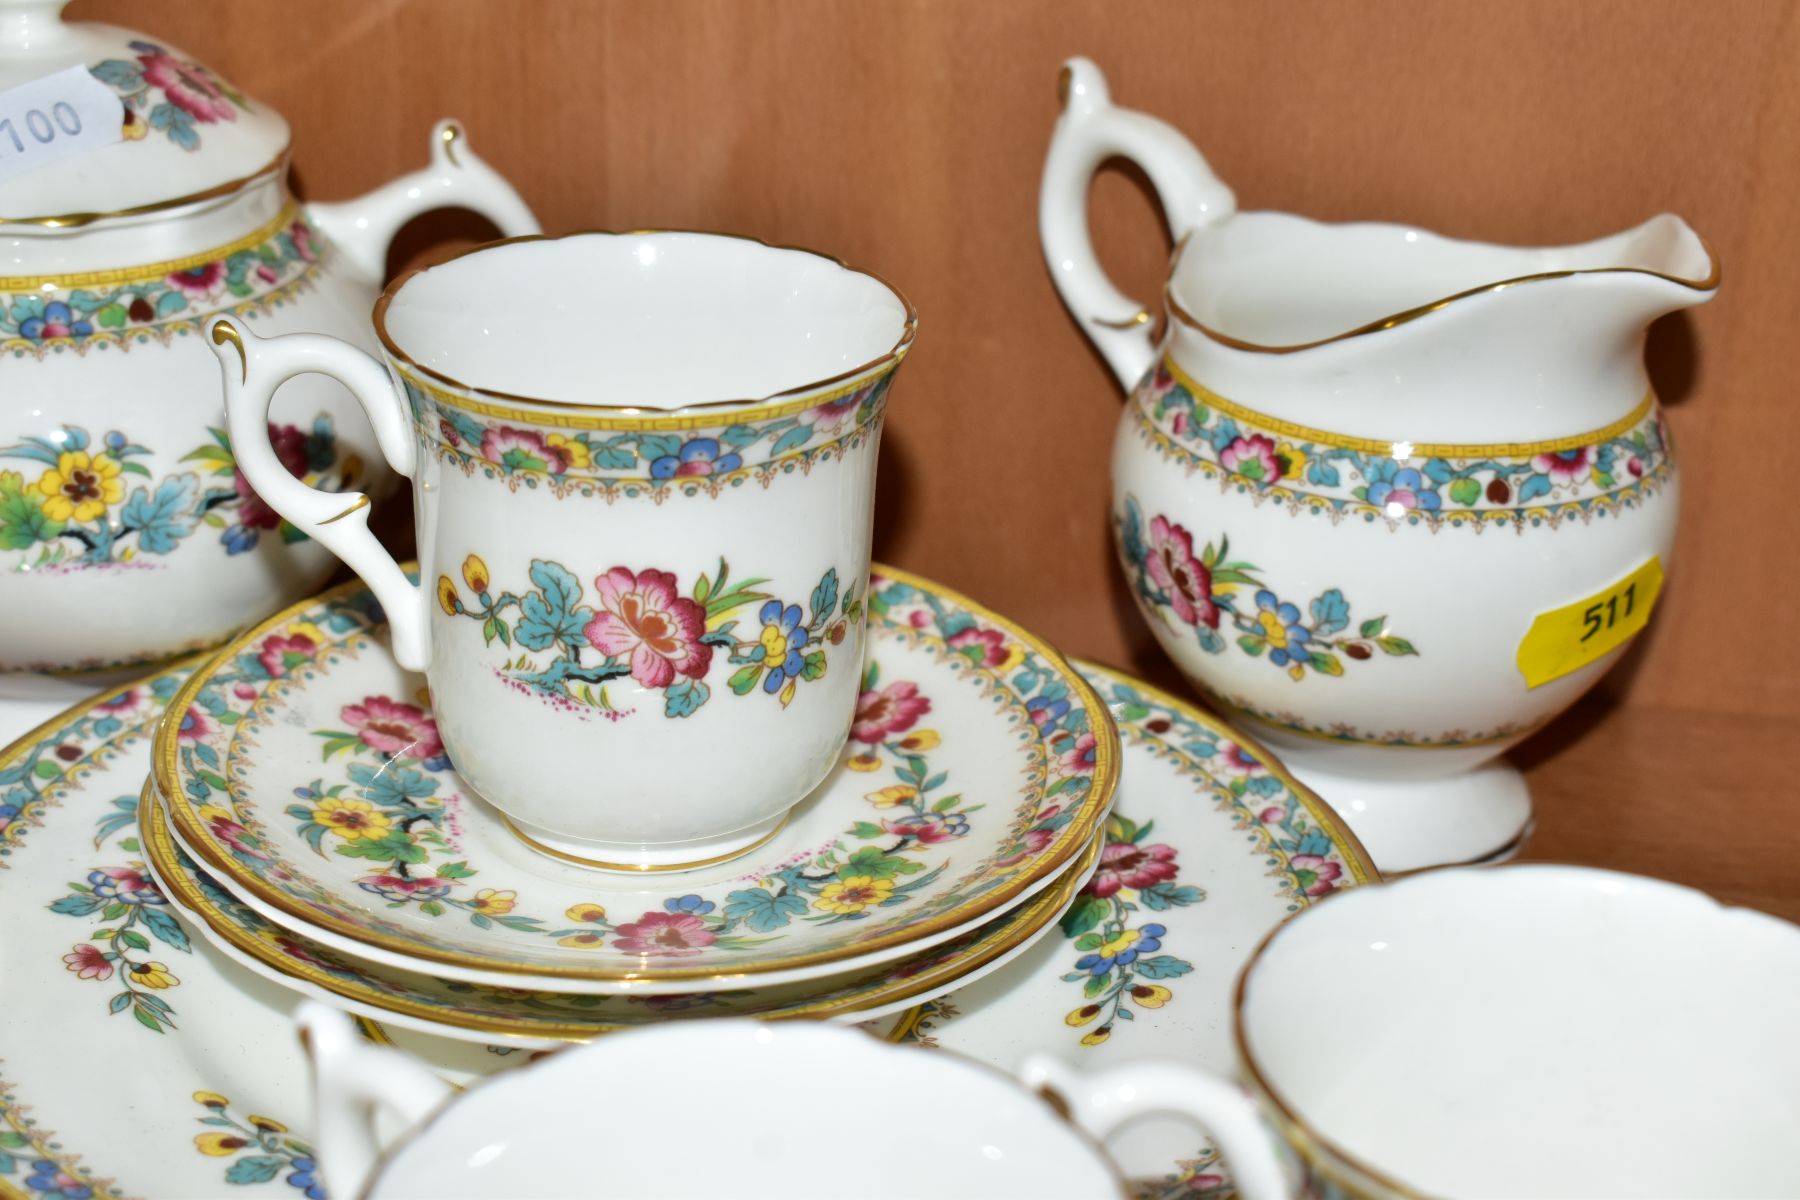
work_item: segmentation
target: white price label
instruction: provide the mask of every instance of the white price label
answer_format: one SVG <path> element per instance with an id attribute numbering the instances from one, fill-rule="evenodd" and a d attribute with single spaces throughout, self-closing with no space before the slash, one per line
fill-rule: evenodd
<path id="1" fill-rule="evenodd" d="M 85 67 L 77 65 L 0 93 L 0 182 L 5 182 L 60 159 L 123 140 L 123 105 L 116 92 L 93 77 Z"/>

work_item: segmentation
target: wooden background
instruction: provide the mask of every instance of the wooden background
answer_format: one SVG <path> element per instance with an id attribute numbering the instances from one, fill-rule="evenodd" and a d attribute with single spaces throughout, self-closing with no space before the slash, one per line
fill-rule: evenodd
<path id="1" fill-rule="evenodd" d="M 1682 213 L 1721 255 L 1726 283 L 1715 302 L 1653 329 L 1649 357 L 1682 454 L 1686 512 L 1672 579 L 1655 623 L 1598 693 L 1518 752 L 1532 774 L 1540 822 L 1527 854 L 1655 873 L 1800 919 L 1800 824 L 1792 815 L 1800 694 L 1800 626 L 1793 602 L 1796 502 L 1783 499 L 1782 445 L 1800 439 L 1800 217 L 1800 27 L 1795 0 L 1321 0 L 1305 4 L 1161 0 L 75 0 L 69 15 L 142 28 L 196 55 L 293 123 L 299 186 L 310 199 L 345 198 L 422 163 L 431 121 L 458 115 L 479 152 L 514 181 L 549 230 L 675 226 L 727 230 L 823 249 L 893 279 L 921 311 L 921 335 L 895 389 L 881 471 L 877 555 L 971 593 L 1065 648 L 1173 682 L 1118 581 L 1106 530 L 1106 461 L 1120 394 L 1059 303 L 1038 253 L 1034 207 L 1061 59 L 1083 52 L 1107 71 L 1116 101 L 1168 118 L 1196 142 L 1247 208 L 1276 208 L 1328 219 L 1389 219 L 1483 240 L 1557 244 L 1608 234 L 1664 209 Z M 1103 259 L 1132 293 L 1153 297 L 1169 246 L 1152 200 L 1132 172 L 1111 169 L 1096 183 L 1094 224 Z M 395 269 L 488 234 L 467 214 L 425 218 L 401 238 Z"/>

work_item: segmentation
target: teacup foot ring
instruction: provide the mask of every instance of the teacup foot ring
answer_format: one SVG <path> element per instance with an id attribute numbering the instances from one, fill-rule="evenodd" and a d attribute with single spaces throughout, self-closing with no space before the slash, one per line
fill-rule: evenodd
<path id="1" fill-rule="evenodd" d="M 591 869 L 630 873 L 673 873 L 714 866 L 748 854 L 769 842 L 787 822 L 791 809 L 764 822 L 719 838 L 657 846 L 590 841 L 566 837 L 531 825 L 522 825 L 501 814 L 501 820 L 510 832 L 535 852 Z"/>

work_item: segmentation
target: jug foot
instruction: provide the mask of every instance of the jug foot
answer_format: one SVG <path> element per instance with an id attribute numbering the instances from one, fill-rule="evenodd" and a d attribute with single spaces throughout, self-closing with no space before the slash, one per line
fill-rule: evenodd
<path id="1" fill-rule="evenodd" d="M 636 873 L 679 872 L 717 865 L 750 853 L 770 841 L 787 822 L 789 813 L 784 812 L 768 820 L 721 837 L 668 844 L 617 843 L 567 837 L 526 823 L 517 822 L 501 814 L 506 828 L 535 852 L 592 869 Z"/>
<path id="2" fill-rule="evenodd" d="M 1333 807 L 1355 833 L 1384 875 L 1392 876 L 1429 867 L 1505 860 L 1517 854 L 1531 826 L 1531 799 L 1522 772 L 1505 761 L 1494 761 L 1460 775 L 1429 780 L 1380 780 L 1340 775 L 1290 761 L 1291 772 Z"/>

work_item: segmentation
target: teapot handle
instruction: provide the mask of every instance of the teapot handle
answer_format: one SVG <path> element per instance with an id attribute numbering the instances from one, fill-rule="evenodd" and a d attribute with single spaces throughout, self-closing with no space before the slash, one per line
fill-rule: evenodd
<path id="1" fill-rule="evenodd" d="M 1051 140 L 1040 191 L 1039 216 L 1042 248 L 1059 294 L 1126 389 L 1133 387 L 1151 366 L 1156 350 L 1151 338 L 1154 321 L 1150 309 L 1116 289 L 1094 255 L 1088 228 L 1088 195 L 1093 173 L 1109 158 L 1124 157 L 1144 168 L 1157 192 L 1176 242 L 1194 229 L 1230 214 L 1235 208 L 1235 195 L 1216 177 L 1200 153 L 1173 127 L 1149 115 L 1112 106 L 1105 79 L 1093 62 L 1079 56 L 1064 63 L 1058 89 L 1064 107 Z"/>
<path id="2" fill-rule="evenodd" d="M 295 1012 L 301 1040 L 312 1066 L 317 1159 L 330 1196 L 361 1197 L 380 1169 L 386 1149 L 376 1129 L 377 1113 L 386 1109 L 409 1130 L 423 1123 L 455 1093 L 453 1087 L 416 1061 L 396 1051 L 364 1044 L 350 1016 L 318 1001 L 306 1001 Z"/>
<path id="3" fill-rule="evenodd" d="M 1069 1121 L 1099 1142 L 1136 1118 L 1163 1112 L 1187 1116 L 1202 1124 L 1218 1145 L 1242 1200 L 1288 1200 L 1291 1190 L 1277 1154 L 1277 1142 L 1259 1118 L 1254 1102 L 1235 1086 L 1196 1070 L 1165 1063 L 1143 1062 L 1098 1072 L 1079 1072 L 1052 1055 L 1037 1052 L 1025 1060 L 1020 1075 L 1021 1081 L 1060 1108 Z"/>
<path id="4" fill-rule="evenodd" d="M 427 167 L 399 177 L 358 198 L 344 202 L 309 205 L 307 214 L 339 251 L 364 275 L 378 280 L 385 275 L 390 242 L 403 225 L 425 212 L 445 207 L 466 207 L 493 221 L 505 238 L 542 232 L 534 216 L 515 189 L 473 151 L 458 120 L 444 119 L 435 124 L 430 141 L 431 163 Z"/>

